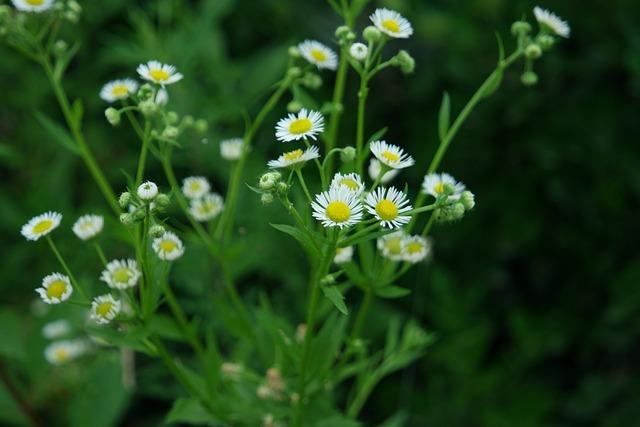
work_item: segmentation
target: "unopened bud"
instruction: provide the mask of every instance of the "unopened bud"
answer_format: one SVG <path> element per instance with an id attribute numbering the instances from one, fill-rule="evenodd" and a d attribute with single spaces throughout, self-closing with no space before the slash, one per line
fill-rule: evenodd
<path id="1" fill-rule="evenodd" d="M 72 0 L 67 3 L 67 5 L 70 10 L 75 11 L 73 12 L 79 13 L 82 11 L 82 7 L 81 6 L 77 1 L 73 0 Z"/>
<path id="2" fill-rule="evenodd" d="M 158 105 L 156 103 L 149 99 L 142 101 L 138 104 L 138 106 L 142 114 L 147 117 L 152 115 L 156 113 L 158 109 Z"/>
<path id="3" fill-rule="evenodd" d="M 378 41 L 381 37 L 381 33 L 376 27 L 372 26 L 367 26 L 363 31 L 363 37 L 366 41 L 371 43 L 374 42 Z"/>
<path id="4" fill-rule="evenodd" d="M 149 236 L 153 238 L 157 238 L 162 236 L 164 234 L 165 230 L 165 228 L 161 225 L 157 224 L 152 226 L 149 229 Z"/>
<path id="5" fill-rule="evenodd" d="M 260 177 L 259 183 L 259 187 L 264 190 L 269 190 L 273 189 L 280 179 L 282 175 L 276 171 L 272 172 L 268 172 L 264 174 Z"/>
<path id="6" fill-rule="evenodd" d="M 199 119 L 195 121 L 194 128 L 197 132 L 202 133 L 203 133 L 207 132 L 208 128 L 208 122 L 203 119 Z"/>
<path id="7" fill-rule="evenodd" d="M 340 153 L 340 158 L 343 163 L 348 163 L 352 162 L 355 158 L 357 153 L 355 148 L 350 146 L 343 148 Z"/>
<path id="8" fill-rule="evenodd" d="M 155 92 L 152 86 L 148 84 L 143 84 L 139 89 L 137 93 L 137 95 L 140 100 L 146 100 L 151 99 Z"/>
<path id="9" fill-rule="evenodd" d="M 287 70 L 287 76 L 289 79 L 293 79 L 298 77 L 302 74 L 302 70 L 298 67 L 292 67 Z"/>
<path id="10" fill-rule="evenodd" d="M 129 213 L 124 213 L 119 216 L 119 218 L 120 222 L 125 225 L 128 226 L 132 225 L 134 222 L 134 217 Z"/>
<path id="11" fill-rule="evenodd" d="M 191 127 L 193 126 L 195 121 L 192 115 L 187 115 L 183 117 L 182 122 L 182 126 L 187 127 Z"/>
<path id="12" fill-rule="evenodd" d="M 466 210 L 468 211 L 474 208 L 475 204 L 475 197 L 473 193 L 469 191 L 463 191 L 460 197 L 460 201 Z"/>
<path id="13" fill-rule="evenodd" d="M 123 192 L 119 197 L 119 201 L 118 201 L 121 208 L 123 208 L 123 209 L 127 207 L 131 201 L 131 194 L 128 192 Z"/>
<path id="14" fill-rule="evenodd" d="M 277 193 L 281 194 L 285 194 L 287 193 L 289 189 L 289 185 L 285 182 L 278 182 L 276 186 L 276 189 Z"/>
<path id="15" fill-rule="evenodd" d="M 53 46 L 53 52 L 56 57 L 59 57 L 66 53 L 68 46 L 67 42 L 61 39 L 55 42 Z"/>
<path id="16" fill-rule="evenodd" d="M 538 77 L 536 73 L 532 71 L 525 71 L 521 76 L 521 82 L 526 86 L 532 86 L 536 85 L 538 81 Z"/>
<path id="17" fill-rule="evenodd" d="M 175 111 L 171 111 L 167 113 L 166 119 L 167 123 L 171 125 L 176 125 L 174 124 L 178 123 L 179 117 L 178 113 L 175 112 Z"/>
<path id="18" fill-rule="evenodd" d="M 318 74 L 309 72 L 304 75 L 302 82 L 302 84 L 311 89 L 317 89 L 321 87 L 322 85 L 322 79 Z"/>
<path id="19" fill-rule="evenodd" d="M 368 54 L 368 46 L 362 43 L 354 43 L 350 46 L 349 51 L 350 55 L 356 60 L 361 61 L 365 60 Z"/>
<path id="20" fill-rule="evenodd" d="M 289 56 L 293 58 L 300 58 L 301 55 L 299 49 L 295 46 L 291 46 L 290 48 L 289 46 L 288 52 Z"/>
<path id="21" fill-rule="evenodd" d="M 347 26 L 343 26 L 340 26 L 336 29 L 335 34 L 337 38 L 343 38 L 347 36 L 348 34 L 352 33 L 351 29 Z"/>
<path id="22" fill-rule="evenodd" d="M 116 126 L 120 123 L 121 119 L 121 117 L 120 112 L 116 109 L 112 107 L 110 107 L 105 110 L 105 116 L 108 121 L 112 126 Z"/>
<path id="23" fill-rule="evenodd" d="M 135 209 L 137 210 L 133 211 L 131 215 L 133 216 L 134 221 L 140 221 L 144 219 L 146 215 L 146 213 L 144 209 Z"/>
<path id="24" fill-rule="evenodd" d="M 533 43 L 528 45 L 525 49 L 525 56 L 530 59 L 538 59 L 542 54 L 542 50 L 540 46 L 537 44 Z"/>
<path id="25" fill-rule="evenodd" d="M 274 199 L 273 195 L 270 193 L 263 193 L 261 196 L 261 200 L 262 204 L 267 205 L 273 203 Z"/>
<path id="26" fill-rule="evenodd" d="M 163 130 L 162 135 L 162 137 L 166 139 L 176 139 L 179 134 L 179 129 L 176 127 L 172 126 L 168 126 Z"/>
<path id="27" fill-rule="evenodd" d="M 408 74 L 413 72 L 415 68 L 415 61 L 413 57 L 405 50 L 400 50 L 394 59 L 397 64 L 400 68 L 403 73 Z"/>
<path id="28" fill-rule="evenodd" d="M 63 15 L 64 19 L 72 23 L 77 23 L 79 19 L 79 15 L 78 13 L 71 10 L 67 10 Z"/>
<path id="29" fill-rule="evenodd" d="M 546 51 L 551 49 L 554 45 L 555 41 L 554 37 L 548 34 L 541 34 L 541 35 L 537 37 L 537 42 L 540 46 L 542 50 Z"/>
<path id="30" fill-rule="evenodd" d="M 531 30 L 531 26 L 528 22 L 524 21 L 517 21 L 512 24 L 511 29 L 512 34 L 516 36 L 528 34 Z"/>
<path id="31" fill-rule="evenodd" d="M 159 193 L 155 198 L 154 200 L 156 204 L 156 205 L 160 210 L 164 210 L 166 208 L 170 205 L 170 198 L 167 194 L 161 193 Z"/>
<path id="32" fill-rule="evenodd" d="M 296 113 L 300 111 L 303 107 L 301 103 L 295 100 L 290 102 L 287 105 L 287 111 L 292 113 Z"/>

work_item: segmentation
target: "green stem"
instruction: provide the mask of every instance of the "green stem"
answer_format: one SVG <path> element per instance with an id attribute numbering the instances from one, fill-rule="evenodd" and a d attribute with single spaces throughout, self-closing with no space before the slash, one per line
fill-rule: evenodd
<path id="1" fill-rule="evenodd" d="M 137 168 L 135 184 L 136 188 L 141 184 L 144 172 L 147 156 L 150 140 L 151 123 L 147 120 L 145 124 L 143 135 L 142 144 Z"/>
<path id="2" fill-rule="evenodd" d="M 99 257 L 104 267 L 108 264 L 107 260 L 103 251 L 99 243 L 96 241 L 95 243 L 94 241 L 94 246 Z"/>
<path id="3" fill-rule="evenodd" d="M 337 137 L 341 116 L 343 112 L 343 102 L 348 65 L 347 57 L 349 54 L 347 46 L 342 46 L 341 52 L 332 99 L 333 109 L 330 116 L 327 130 L 326 147 L 326 151 L 329 152 L 336 147 Z M 329 177 L 333 174 L 333 158 L 325 158 L 326 166 L 325 171 Z"/>
<path id="4" fill-rule="evenodd" d="M 364 150 L 364 125 L 366 101 L 368 95 L 367 78 L 363 75 L 361 79 L 358 95 L 357 123 L 356 134 L 356 162 L 357 168 L 356 170 L 358 174 L 363 175 L 363 166 L 365 157 Z"/>
<path id="5" fill-rule="evenodd" d="M 300 168 L 295 168 L 295 171 L 300 183 L 307 198 L 309 203 L 312 203 L 312 199 L 313 200 L 307 187 L 301 171 Z"/>
<path id="6" fill-rule="evenodd" d="M 89 297 L 85 290 L 81 287 L 65 261 L 61 254 L 57 248 L 50 235 L 46 235 L 46 239 L 51 249 L 55 255 L 67 275 L 68 275 L 75 290 L 80 293 L 80 294 L 85 301 L 90 301 Z"/>

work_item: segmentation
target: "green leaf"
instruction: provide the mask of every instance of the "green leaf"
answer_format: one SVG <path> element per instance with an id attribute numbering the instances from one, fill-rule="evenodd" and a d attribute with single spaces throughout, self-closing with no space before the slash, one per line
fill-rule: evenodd
<path id="1" fill-rule="evenodd" d="M 318 247 L 316 241 L 311 236 L 310 232 L 308 233 L 298 228 L 289 225 L 283 224 L 274 224 L 270 223 L 271 226 L 278 230 L 291 236 L 297 240 L 308 252 L 316 254 L 321 255 Z"/>
<path id="2" fill-rule="evenodd" d="M 196 425 L 220 426 L 222 423 L 208 412 L 198 400 L 191 398 L 180 398 L 175 401 L 170 411 L 164 420 L 168 423 L 172 423 Z"/>
<path id="3" fill-rule="evenodd" d="M 362 425 L 361 423 L 355 420 L 346 417 L 342 415 L 336 415 L 324 419 L 315 424 L 315 427 L 361 427 Z"/>
<path id="4" fill-rule="evenodd" d="M 500 64 L 505 58 L 505 54 L 504 45 L 501 37 L 499 33 L 497 32 L 495 33 L 498 45 L 499 56 L 498 63 Z"/>
<path id="5" fill-rule="evenodd" d="M 375 294 L 380 297 L 389 299 L 398 298 L 408 295 L 411 291 L 408 289 L 400 287 L 393 285 L 374 290 Z"/>
<path id="6" fill-rule="evenodd" d="M 364 7 L 368 4 L 370 0 L 353 0 L 351 7 L 351 15 L 355 17 L 356 17 L 360 14 Z"/>
<path id="7" fill-rule="evenodd" d="M 388 130 L 388 127 L 385 127 L 372 134 L 370 137 L 367 141 L 367 144 L 371 143 L 370 142 L 378 140 L 384 136 Z"/>
<path id="8" fill-rule="evenodd" d="M 87 334 L 94 337 L 99 338 L 115 346 L 119 346 L 133 349 L 140 352 L 149 353 L 147 347 L 143 345 L 142 340 L 146 338 L 149 334 L 149 331 L 141 327 L 135 327 L 123 332 L 113 329 L 107 326 L 91 325 L 86 327 Z"/>
<path id="9" fill-rule="evenodd" d="M 162 338 L 164 338 L 176 341 L 184 341 L 186 340 L 175 321 L 171 317 L 160 314 L 155 314 L 150 319 L 148 323 L 149 328 L 152 333 L 156 334 Z"/>
<path id="10" fill-rule="evenodd" d="M 442 143 L 449 129 L 450 123 L 450 98 L 448 93 L 444 92 L 439 112 L 438 121 L 438 128 L 439 138 Z"/>
<path id="11" fill-rule="evenodd" d="M 349 314 L 348 309 L 345 303 L 345 298 L 337 287 L 338 286 L 323 286 L 322 289 L 324 294 L 342 314 L 347 315 Z"/>
<path id="12" fill-rule="evenodd" d="M 45 115 L 38 111 L 34 111 L 34 116 L 47 133 L 51 136 L 53 140 L 74 153 L 79 155 L 79 150 L 75 143 L 66 129 L 50 119 Z"/>
<path id="13" fill-rule="evenodd" d="M 501 84 L 503 76 L 503 72 L 502 69 L 496 69 L 490 77 L 490 79 L 487 83 L 487 85 L 484 90 L 482 96 L 483 98 L 487 98 L 497 91 Z"/>
<path id="14" fill-rule="evenodd" d="M 74 117 L 74 122 L 75 122 L 78 129 L 81 128 L 82 121 L 84 112 L 84 108 L 81 100 L 80 99 L 76 99 L 73 103 L 71 107 L 71 110 Z"/>

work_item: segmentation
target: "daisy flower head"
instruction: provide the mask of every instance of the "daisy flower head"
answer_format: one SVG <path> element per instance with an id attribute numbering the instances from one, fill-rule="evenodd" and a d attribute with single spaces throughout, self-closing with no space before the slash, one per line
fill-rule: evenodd
<path id="1" fill-rule="evenodd" d="M 43 12 L 51 8 L 54 4 L 54 0 L 11 0 L 16 9 L 21 11 L 28 12 Z"/>
<path id="2" fill-rule="evenodd" d="M 205 177 L 199 176 L 191 176 L 193 177 L 188 177 L 183 180 L 182 191 L 185 196 L 190 199 L 197 199 L 202 197 L 210 191 L 210 185 L 208 181 Z"/>
<path id="3" fill-rule="evenodd" d="M 121 302 L 117 300 L 110 294 L 106 294 L 94 298 L 91 304 L 91 317 L 97 324 L 107 324 L 114 320 L 120 311 L 121 309 Z"/>
<path id="4" fill-rule="evenodd" d="M 543 8 L 536 6 L 533 11 L 536 19 L 541 27 L 542 30 L 564 38 L 569 38 L 570 34 L 570 27 L 567 21 L 564 20 L 555 14 Z"/>
<path id="5" fill-rule="evenodd" d="M 90 239 L 94 237 L 102 231 L 104 223 L 104 218 L 99 215 L 83 215 L 75 222 L 72 228 L 75 235 L 82 240 L 86 240 Z"/>
<path id="6" fill-rule="evenodd" d="M 278 159 L 269 161 L 267 165 L 271 168 L 283 168 L 297 166 L 303 166 L 306 162 L 320 157 L 319 151 L 316 146 L 312 146 L 304 151 L 302 149 L 298 149 L 284 153 L 278 157 Z"/>
<path id="7" fill-rule="evenodd" d="M 362 43 L 358 42 L 352 44 L 349 49 L 349 53 L 353 59 L 358 60 L 356 61 L 361 61 L 365 60 L 368 54 L 368 46 Z"/>
<path id="8" fill-rule="evenodd" d="M 74 291 L 68 276 L 58 273 L 54 273 L 49 275 L 48 275 L 43 278 L 41 287 L 37 288 L 36 291 L 40 296 L 43 302 L 47 304 L 58 304 L 69 299 L 69 298 Z"/>
<path id="9" fill-rule="evenodd" d="M 352 246 L 346 246 L 348 247 L 338 248 L 336 250 L 336 254 L 333 261 L 336 264 L 342 264 L 350 262 L 352 260 L 353 254 L 354 251 Z"/>
<path id="10" fill-rule="evenodd" d="M 28 241 L 37 241 L 39 238 L 48 234 L 58 227 L 62 219 L 62 215 L 56 212 L 50 211 L 35 217 L 28 221 L 21 229 L 21 233 Z"/>
<path id="11" fill-rule="evenodd" d="M 385 235 L 377 239 L 377 247 L 384 257 L 393 261 L 399 261 L 403 259 L 404 250 L 404 242 L 406 235 L 402 229 Z"/>
<path id="12" fill-rule="evenodd" d="M 382 166 L 380 161 L 376 158 L 371 158 L 368 168 L 368 172 L 371 179 L 375 181 L 379 177 L 382 172 Z M 385 184 L 389 182 L 399 174 L 399 170 L 394 169 L 390 169 L 382 175 L 380 179 L 380 183 Z"/>
<path id="13" fill-rule="evenodd" d="M 404 152 L 404 150 L 398 146 L 390 144 L 383 140 L 373 141 L 370 144 L 370 150 L 381 163 L 392 169 L 403 169 L 412 166 L 415 162 L 411 156 Z"/>
<path id="14" fill-rule="evenodd" d="M 44 325 L 42 329 L 42 334 L 45 338 L 50 339 L 55 339 L 60 338 L 67 335 L 71 332 L 71 325 L 66 319 L 60 319 L 55 321 L 49 322 Z"/>
<path id="15" fill-rule="evenodd" d="M 105 101 L 111 103 L 128 98 L 130 95 L 135 94 L 138 88 L 138 83 L 132 79 L 128 78 L 126 79 L 122 79 L 111 81 L 104 85 L 100 92 L 100 97 Z"/>
<path id="16" fill-rule="evenodd" d="M 283 142 L 287 142 L 297 140 L 308 137 L 315 140 L 316 135 L 324 131 L 324 119 L 321 113 L 303 108 L 298 112 L 297 117 L 294 113 L 290 113 L 287 117 L 281 119 L 276 126 L 276 138 Z"/>
<path id="17" fill-rule="evenodd" d="M 53 365 L 61 365 L 71 361 L 82 355 L 86 351 L 87 347 L 85 343 L 79 340 L 63 340 L 59 341 L 56 341 L 50 344 L 45 348 L 44 355 L 46 360 Z"/>
<path id="18" fill-rule="evenodd" d="M 413 33 L 413 29 L 409 21 L 398 12 L 384 8 L 375 9 L 374 14 L 370 15 L 370 19 L 375 26 L 382 32 L 393 38 L 409 38 Z"/>
<path id="19" fill-rule="evenodd" d="M 228 161 L 236 161 L 241 157 L 244 144 L 243 138 L 232 138 L 220 142 L 220 152 L 222 158 Z"/>
<path id="20" fill-rule="evenodd" d="M 331 181 L 330 188 L 344 188 L 359 195 L 364 191 L 364 184 L 362 178 L 356 173 L 350 173 L 346 174 L 336 173 Z"/>
<path id="21" fill-rule="evenodd" d="M 199 199 L 193 199 L 191 202 L 189 211 L 193 218 L 200 222 L 206 222 L 216 217 L 224 209 L 224 200 L 218 193 L 210 193 Z"/>
<path id="22" fill-rule="evenodd" d="M 405 193 L 396 189 L 395 187 L 384 188 L 378 187 L 375 191 L 368 194 L 365 200 L 367 207 L 367 211 L 380 221 L 381 227 L 397 228 L 404 224 L 408 223 L 411 217 L 407 215 L 401 215 L 413 209 L 412 208 Z"/>
<path id="23" fill-rule="evenodd" d="M 405 238 L 403 242 L 402 259 L 407 262 L 415 264 L 422 261 L 430 254 L 432 246 L 431 240 L 418 235 L 414 235 Z"/>
<path id="24" fill-rule="evenodd" d="M 459 199 L 461 194 L 465 189 L 465 185 L 461 182 L 457 182 L 452 176 L 446 173 L 433 173 L 425 176 L 422 185 L 422 189 L 423 193 L 428 194 L 436 198 L 437 198 L 444 192 L 447 185 L 453 188 L 453 194 L 449 196 L 448 201 L 455 201 Z"/>
<path id="25" fill-rule="evenodd" d="M 338 55 L 331 49 L 318 41 L 310 40 L 306 40 L 298 45 L 298 49 L 303 58 L 304 58 L 310 63 L 315 65 L 319 69 L 323 69 L 336 70 L 338 62 Z"/>
<path id="26" fill-rule="evenodd" d="M 158 193 L 158 188 L 156 184 L 150 181 L 146 181 L 139 186 L 137 190 L 137 194 L 139 198 L 145 201 L 151 200 L 155 198 Z"/>
<path id="27" fill-rule="evenodd" d="M 172 261 L 183 255 L 184 251 L 184 247 L 182 242 L 176 234 L 167 231 L 160 237 L 153 240 L 152 246 L 157 255 L 161 260 Z"/>
<path id="28" fill-rule="evenodd" d="M 106 283 L 110 288 L 119 289 L 125 289 L 134 287 L 141 276 L 141 274 L 136 261 L 132 259 L 127 259 L 125 260 L 114 260 L 108 263 L 105 269 L 101 272 L 100 280 Z"/>
<path id="29" fill-rule="evenodd" d="M 152 60 L 145 64 L 141 64 L 137 67 L 137 71 L 141 78 L 148 81 L 164 86 L 165 85 L 175 83 L 179 81 L 183 78 L 182 74 L 178 72 L 175 66 L 167 64 L 164 64 L 156 60 Z"/>
<path id="30" fill-rule="evenodd" d="M 341 187 L 342 188 L 330 188 L 329 190 L 316 195 L 315 201 L 311 204 L 313 211 L 312 215 L 316 219 L 321 222 L 324 227 L 336 227 L 343 228 L 351 226 L 361 221 L 363 208 L 358 195 L 353 192 Z"/>

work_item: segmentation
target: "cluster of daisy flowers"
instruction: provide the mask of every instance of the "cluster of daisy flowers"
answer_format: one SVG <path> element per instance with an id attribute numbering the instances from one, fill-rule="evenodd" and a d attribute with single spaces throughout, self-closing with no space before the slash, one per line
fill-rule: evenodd
<path id="1" fill-rule="evenodd" d="M 199 176 L 192 176 L 183 179 L 182 191 L 183 195 L 188 199 L 190 204 L 189 209 L 190 214 L 197 222 L 207 222 L 217 217 L 222 211 L 224 207 L 224 201 L 221 195 L 211 191 L 211 186 L 209 182 L 205 177 Z"/>
<path id="2" fill-rule="evenodd" d="M 432 245 L 431 239 L 426 238 L 419 235 L 409 235 L 402 230 L 384 235 L 377 240 L 377 247 L 383 256 L 392 261 L 402 261 L 415 264 L 424 260 L 431 253 Z"/>
<path id="3" fill-rule="evenodd" d="M 154 101 L 158 104 L 163 105 L 168 101 L 168 95 L 165 86 L 175 83 L 183 79 L 183 75 L 177 71 L 175 66 L 155 60 L 150 61 L 139 65 L 136 70 L 140 78 L 144 80 L 157 85 L 160 87 L 158 91 L 155 95 Z M 109 103 L 113 103 L 117 101 L 122 101 L 136 94 L 140 86 L 138 82 L 131 78 L 124 78 L 111 81 L 105 84 L 100 91 L 100 97 L 105 101 Z"/>

